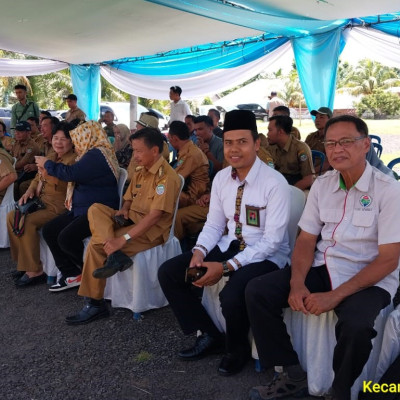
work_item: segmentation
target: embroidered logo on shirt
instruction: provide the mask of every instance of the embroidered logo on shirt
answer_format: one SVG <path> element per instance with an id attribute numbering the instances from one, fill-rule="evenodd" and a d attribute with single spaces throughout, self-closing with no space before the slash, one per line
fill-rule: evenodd
<path id="1" fill-rule="evenodd" d="M 156 189 L 156 193 L 159 195 L 160 195 L 164 194 L 165 190 L 165 186 L 162 184 L 158 184 L 160 185 L 157 185 Z"/>
<path id="2" fill-rule="evenodd" d="M 184 160 L 185 159 L 181 159 L 177 162 L 177 166 L 179 166 L 183 164 Z"/>
<path id="3" fill-rule="evenodd" d="M 303 162 L 307 160 L 307 155 L 303 153 L 303 154 L 300 155 L 300 160 L 303 161 Z"/>
<path id="4" fill-rule="evenodd" d="M 361 196 L 359 201 L 362 207 L 366 208 L 366 207 L 370 206 L 372 202 L 372 198 L 368 195 L 365 195 Z"/>

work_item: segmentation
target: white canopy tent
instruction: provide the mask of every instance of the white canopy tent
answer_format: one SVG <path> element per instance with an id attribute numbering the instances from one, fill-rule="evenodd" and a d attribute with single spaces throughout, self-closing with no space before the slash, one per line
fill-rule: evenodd
<path id="1" fill-rule="evenodd" d="M 73 0 L 66 2 L 59 0 L 38 0 L 31 2 L 16 0 L 2 8 L 2 23 L 0 27 L 0 48 L 28 54 L 46 59 L 42 61 L 4 60 L 0 61 L 0 76 L 40 74 L 71 66 L 74 91 L 78 95 L 80 106 L 94 119 L 98 112 L 100 73 L 117 87 L 131 94 L 151 98 L 166 99 L 170 85 L 180 85 L 184 90 L 184 97 L 194 97 L 226 89 L 255 75 L 266 68 L 274 66 L 286 53 L 294 51 L 302 85 L 310 109 L 316 104 L 333 105 L 336 65 L 341 41 L 357 37 L 353 41 L 360 48 L 360 38 L 367 29 L 362 20 L 358 28 L 343 31 L 350 18 L 367 15 L 397 12 L 398 6 L 391 0 L 383 0 L 379 3 L 356 0 L 350 3 L 343 0 L 309 0 L 300 2 L 263 0 L 243 0 L 239 3 L 223 0 L 116 0 L 109 2 L 102 0 Z M 399 44 L 390 39 L 396 39 L 396 33 L 387 34 L 368 28 L 369 42 L 368 56 L 392 54 L 391 58 L 394 65 L 399 66 Z M 316 76 L 314 68 L 319 68 L 321 81 L 308 88 L 307 72 Z M 325 57 L 317 55 L 324 46 L 328 46 Z M 180 63 L 189 65 L 189 70 L 180 71 Z M 205 64 L 203 56 L 213 48 Z M 315 87 L 320 91 L 314 99 Z M 374 42 L 378 45 L 376 52 L 372 46 Z M 213 64 L 218 57 L 218 65 Z M 253 52 L 247 49 L 255 47 Z"/>

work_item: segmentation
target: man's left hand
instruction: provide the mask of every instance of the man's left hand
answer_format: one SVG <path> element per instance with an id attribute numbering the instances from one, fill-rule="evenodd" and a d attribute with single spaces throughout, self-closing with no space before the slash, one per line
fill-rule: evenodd
<path id="1" fill-rule="evenodd" d="M 24 171 L 26 172 L 30 172 L 37 171 L 38 169 L 37 165 L 35 164 L 26 164 L 24 167 Z"/>
<path id="2" fill-rule="evenodd" d="M 304 299 L 304 305 L 308 312 L 317 316 L 325 312 L 327 312 L 333 309 L 340 303 L 340 299 L 337 298 L 332 290 L 328 292 L 312 293 Z"/>
<path id="3" fill-rule="evenodd" d="M 200 287 L 207 286 L 211 286 L 215 284 L 221 279 L 223 270 L 222 265 L 220 262 L 204 262 L 203 261 L 202 266 L 207 267 L 207 273 L 200 279 L 193 283 L 193 285 Z"/>
<path id="4" fill-rule="evenodd" d="M 110 238 L 105 241 L 103 245 L 104 250 L 108 256 L 116 251 L 121 249 L 125 244 L 126 242 L 125 238 L 123 236 L 116 238 Z"/>

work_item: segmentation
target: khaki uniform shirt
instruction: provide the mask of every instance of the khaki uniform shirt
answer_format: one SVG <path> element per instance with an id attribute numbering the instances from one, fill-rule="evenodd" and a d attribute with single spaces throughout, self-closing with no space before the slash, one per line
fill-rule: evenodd
<path id="1" fill-rule="evenodd" d="M 6 176 L 12 173 L 15 173 L 15 169 L 14 169 L 10 160 L 11 159 L 10 155 L 7 154 L 5 150 L 1 149 L 0 150 L 0 180 Z M 1 203 L 7 190 L 7 188 L 1 191 L 0 192 L 0 205 Z"/>
<path id="2" fill-rule="evenodd" d="M 70 122 L 76 119 L 78 119 L 82 121 L 85 121 L 86 119 L 86 114 L 79 108 L 77 108 L 74 110 L 69 109 L 66 115 L 65 120 L 68 122 Z"/>
<path id="3" fill-rule="evenodd" d="M 290 134 L 286 145 L 281 149 L 276 145 L 272 145 L 268 148 L 274 160 L 275 165 L 275 169 L 282 173 L 288 180 L 292 180 L 289 184 L 295 184 L 299 180 L 309 175 L 314 174 L 314 168 L 312 162 L 312 158 L 311 151 L 307 144 L 296 139 Z M 295 177 L 296 182 L 292 181 Z"/>
<path id="4" fill-rule="evenodd" d="M 34 157 L 40 155 L 40 150 L 38 146 L 32 139 L 28 139 L 26 142 L 22 142 L 16 141 L 12 147 L 11 151 L 11 155 L 17 159 L 16 168 L 17 172 L 23 171 L 23 167 L 28 164 L 36 163 Z"/>
<path id="5" fill-rule="evenodd" d="M 179 199 L 179 207 L 183 207 L 195 204 L 196 200 L 200 198 L 206 191 L 210 182 L 209 177 L 209 163 L 206 156 L 190 139 L 179 152 L 175 170 L 179 174 L 185 178 L 185 185 Z"/>
<path id="6" fill-rule="evenodd" d="M 301 135 L 299 131 L 296 127 L 293 126 L 291 132 L 291 133 L 296 139 L 301 140 Z"/>
<path id="7" fill-rule="evenodd" d="M 40 154 L 44 156 L 45 154 L 48 142 L 47 141 L 43 136 L 42 134 L 38 133 L 34 134 L 31 134 L 31 138 L 38 146 L 40 150 Z"/>
<path id="8" fill-rule="evenodd" d="M 137 167 L 130 183 L 124 196 L 124 201 L 131 201 L 129 213 L 129 217 L 135 224 L 139 223 L 152 209 L 164 211 L 159 221 L 144 233 L 149 241 L 153 241 L 157 238 L 162 237 L 165 243 L 168 239 L 169 233 L 171 228 L 175 205 L 181 183 L 180 178 L 164 158 L 160 157 L 158 161 L 148 170 L 143 167 Z"/>
<path id="9" fill-rule="evenodd" d="M 320 137 L 318 131 L 312 132 L 314 133 L 309 134 L 305 140 L 305 143 L 309 146 L 311 150 L 316 150 L 321 152 L 325 154 L 325 148 L 323 143 L 324 139 L 324 136 Z"/>
<path id="10" fill-rule="evenodd" d="M 8 136 L 5 136 L 0 139 L 2 144 L 4 148 L 5 149 L 9 152 L 10 152 L 15 141 L 16 140 Z"/>
<path id="11" fill-rule="evenodd" d="M 54 211 L 55 213 L 60 214 L 64 211 L 66 211 L 64 203 L 65 201 L 68 182 L 60 180 L 57 178 L 46 174 L 46 176 L 42 176 L 38 173 L 32 181 L 28 189 L 32 189 L 35 193 L 42 201 L 46 205 L 46 209 Z M 62 163 L 66 165 L 71 165 L 75 163 L 77 155 L 71 150 L 60 158 L 57 155 L 54 151 L 49 157 L 49 159 L 57 163 Z"/>

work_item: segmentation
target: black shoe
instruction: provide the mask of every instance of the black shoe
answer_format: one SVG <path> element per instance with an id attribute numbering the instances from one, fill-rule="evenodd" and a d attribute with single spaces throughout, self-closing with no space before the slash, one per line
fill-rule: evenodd
<path id="1" fill-rule="evenodd" d="M 66 317 L 66 323 L 70 325 L 75 325 L 88 323 L 94 320 L 102 318 L 109 317 L 110 313 L 108 308 L 104 300 L 99 302 L 99 305 L 92 305 L 91 301 L 87 302 L 81 310 L 75 315 Z"/>
<path id="2" fill-rule="evenodd" d="M 129 256 L 125 255 L 122 251 L 119 250 L 109 255 L 105 262 L 103 267 L 96 269 L 92 274 L 94 278 L 100 279 L 104 279 L 110 277 L 118 272 L 124 271 L 133 265 L 133 262 Z"/>
<path id="3" fill-rule="evenodd" d="M 16 279 L 14 283 L 16 287 L 20 288 L 46 282 L 46 276 L 44 273 L 38 276 L 30 278 L 25 272 L 24 275 L 18 279 Z"/>
<path id="4" fill-rule="evenodd" d="M 11 273 L 12 279 L 15 281 L 22 277 L 25 273 L 25 271 L 20 271 L 16 270 Z"/>
<path id="5" fill-rule="evenodd" d="M 198 360 L 212 354 L 221 354 L 224 350 L 224 346 L 222 338 L 215 338 L 210 336 L 206 333 L 205 333 L 197 337 L 196 341 L 194 346 L 188 349 L 183 350 L 178 353 L 179 357 L 184 360 Z"/>
<path id="6" fill-rule="evenodd" d="M 218 369 L 218 373 L 223 376 L 230 376 L 235 374 L 241 371 L 249 359 L 249 356 L 237 355 L 239 354 L 226 353 L 222 358 Z"/>

